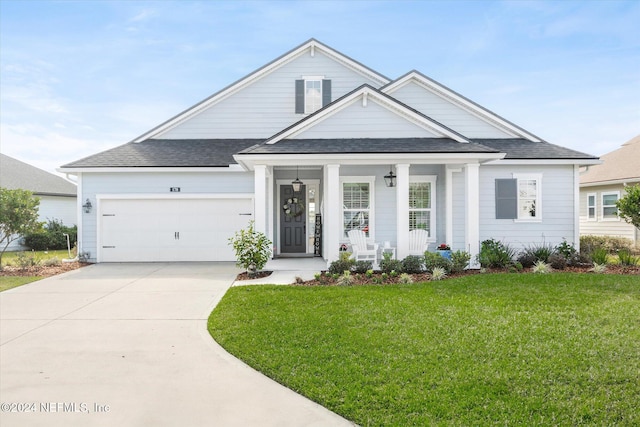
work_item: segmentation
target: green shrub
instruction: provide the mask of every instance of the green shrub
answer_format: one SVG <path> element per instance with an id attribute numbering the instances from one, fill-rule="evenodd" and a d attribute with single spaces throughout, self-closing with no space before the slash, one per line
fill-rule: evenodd
<path id="1" fill-rule="evenodd" d="M 425 269 L 429 272 L 433 274 L 434 269 L 438 268 L 443 269 L 447 273 L 452 270 L 452 261 L 442 256 L 436 252 L 425 252 Z"/>
<path id="2" fill-rule="evenodd" d="M 53 257 L 44 260 L 41 262 L 43 266 L 48 266 L 46 267 L 53 266 L 57 266 L 61 265 L 62 262 L 61 261 L 58 257 Z"/>
<path id="3" fill-rule="evenodd" d="M 599 248 L 605 249 L 606 253 L 613 254 L 623 249 L 629 250 L 633 250 L 633 242 L 629 239 L 621 237 L 585 235 L 580 237 L 580 252 L 590 254 L 595 250 Z"/>
<path id="4" fill-rule="evenodd" d="M 26 252 L 18 252 L 16 255 L 16 263 L 19 268 L 23 270 L 32 267 L 40 265 L 40 261 L 38 260 L 33 252 L 28 253 Z"/>
<path id="5" fill-rule="evenodd" d="M 567 239 L 563 239 L 563 242 L 559 244 L 554 248 L 554 252 L 562 255 L 567 261 L 573 258 L 574 258 L 577 253 L 577 251 L 572 243 L 571 245 L 565 240 Z"/>
<path id="6" fill-rule="evenodd" d="M 351 276 L 351 272 L 347 270 L 345 270 L 339 277 L 337 280 L 337 284 L 341 286 L 349 286 L 353 284 L 353 277 Z"/>
<path id="7" fill-rule="evenodd" d="M 434 281 L 438 281 L 443 279 L 446 278 L 447 274 L 446 270 L 444 268 L 440 267 L 434 267 L 431 273 L 432 274 L 431 279 Z"/>
<path id="8" fill-rule="evenodd" d="M 608 253 L 606 249 L 602 247 L 598 247 L 593 250 L 590 254 L 592 260 L 594 264 L 606 265 L 607 261 Z"/>
<path id="9" fill-rule="evenodd" d="M 410 255 L 402 260 L 402 270 L 404 273 L 413 274 L 421 273 L 423 270 L 424 258 L 414 255 Z"/>
<path id="10" fill-rule="evenodd" d="M 471 255 L 467 252 L 458 250 L 451 253 L 451 272 L 456 273 L 460 273 L 466 269 L 471 259 Z"/>
<path id="11" fill-rule="evenodd" d="M 532 272 L 536 274 L 547 274 L 551 272 L 551 268 L 548 264 L 543 261 L 540 260 L 536 262 L 532 268 Z"/>
<path id="12" fill-rule="evenodd" d="M 620 264 L 626 266 L 634 266 L 638 264 L 639 258 L 632 255 L 630 251 L 628 250 L 621 250 L 618 252 L 618 256 Z"/>
<path id="13" fill-rule="evenodd" d="M 358 261 L 355 261 L 351 269 L 353 272 L 362 274 L 367 272 L 368 270 L 372 269 L 372 261 L 367 261 L 362 260 Z"/>
<path id="14" fill-rule="evenodd" d="M 559 270 L 563 270 L 566 268 L 567 264 L 567 260 L 563 254 L 559 253 L 553 253 L 549 258 L 549 263 L 553 269 Z"/>
<path id="15" fill-rule="evenodd" d="M 532 259 L 534 264 L 538 261 L 542 261 L 548 263 L 550 256 L 554 253 L 554 249 L 552 245 L 543 243 L 539 245 L 531 245 L 522 250 L 518 259 L 524 266 L 525 264 L 524 260 L 528 261 Z"/>
<path id="16" fill-rule="evenodd" d="M 233 248 L 235 252 L 237 260 L 237 265 L 245 268 L 250 275 L 255 274 L 257 271 L 262 269 L 267 262 L 271 254 L 271 247 L 272 243 L 264 233 L 255 231 L 254 226 L 254 221 L 251 221 L 246 229 L 238 230 L 234 236 L 228 239 L 229 243 Z"/>
<path id="17" fill-rule="evenodd" d="M 504 268 L 510 265 L 513 261 L 516 251 L 509 245 L 493 239 L 489 239 L 482 242 L 480 252 L 478 255 L 478 261 L 482 267 L 497 268 Z"/>
<path id="18" fill-rule="evenodd" d="M 407 273 L 402 273 L 399 278 L 399 283 L 404 284 L 412 284 L 413 282 L 413 278 Z"/>
<path id="19" fill-rule="evenodd" d="M 397 272 L 402 270 L 402 261 L 391 258 L 392 254 L 384 252 L 383 255 L 383 259 L 380 263 L 380 270 L 384 273 L 389 274 L 393 271 Z"/>
<path id="20" fill-rule="evenodd" d="M 356 261 L 350 258 L 351 254 L 350 252 L 341 252 L 338 260 L 332 262 L 329 267 L 328 271 L 333 275 L 337 274 L 342 275 L 346 271 L 350 272 L 353 267 Z"/>
<path id="21" fill-rule="evenodd" d="M 77 240 L 77 226 L 70 227 L 64 226 L 61 221 L 54 219 L 48 221 L 43 230 L 38 232 L 25 235 L 24 244 L 31 249 L 38 251 L 67 249 L 67 239 L 65 234 L 69 234 L 69 241 L 71 246 L 73 246 Z"/>

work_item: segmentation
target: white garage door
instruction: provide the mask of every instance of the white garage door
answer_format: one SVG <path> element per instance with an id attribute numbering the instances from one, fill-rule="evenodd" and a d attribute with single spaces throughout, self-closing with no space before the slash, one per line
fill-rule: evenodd
<path id="1" fill-rule="evenodd" d="M 103 199 L 100 205 L 100 232 L 98 244 L 100 251 L 99 261 L 104 262 L 204 261 L 235 261 L 235 255 L 228 243 L 228 238 L 233 236 L 236 231 L 246 227 L 252 218 L 253 203 L 251 198 L 213 198 L 185 199 Z"/>

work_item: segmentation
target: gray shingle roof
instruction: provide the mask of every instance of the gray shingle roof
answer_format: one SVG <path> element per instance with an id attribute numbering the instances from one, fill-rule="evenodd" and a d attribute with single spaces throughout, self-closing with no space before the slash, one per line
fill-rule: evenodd
<path id="1" fill-rule="evenodd" d="M 534 142 L 526 139 L 514 138 L 512 139 L 472 139 L 472 141 L 502 152 L 506 153 L 505 159 L 525 159 L 529 160 L 540 159 L 597 159 L 597 157 L 556 145 L 545 142 Z"/>
<path id="2" fill-rule="evenodd" d="M 591 166 L 585 173 L 580 176 L 580 184 L 605 183 L 608 181 L 614 181 L 625 180 L 631 182 L 640 181 L 640 134 L 625 143 L 621 147 L 602 156 L 603 164 Z"/>
<path id="3" fill-rule="evenodd" d="M 64 168 L 140 167 L 225 167 L 236 163 L 233 154 L 253 155 L 268 154 L 354 154 L 377 153 L 506 153 L 506 159 L 595 159 L 596 157 L 544 142 L 534 142 L 524 139 L 476 139 L 469 143 L 460 143 L 448 138 L 354 138 L 352 139 L 293 139 L 283 140 L 273 144 L 266 144 L 263 139 L 214 139 L 174 140 L 162 139 L 148 140 L 138 143 L 129 143 L 65 165 Z"/>
<path id="4" fill-rule="evenodd" d="M 500 151 L 475 143 L 460 143 L 448 138 L 357 138 L 353 139 L 295 139 L 283 140 L 273 144 L 261 144 L 244 150 L 239 154 L 298 154 L 379 153 L 496 153 Z"/>
<path id="5" fill-rule="evenodd" d="M 54 174 L 45 171 L 3 154 L 0 154 L 0 186 L 9 189 L 19 189 L 28 190 L 37 195 L 50 195 L 70 197 L 75 197 L 77 193 L 76 185 Z"/>
<path id="6" fill-rule="evenodd" d="M 62 168 L 121 167 L 225 167 L 236 163 L 232 156 L 236 153 L 256 144 L 262 141 L 261 139 L 197 139 L 179 140 L 155 139 L 136 143 L 132 142 L 85 158 L 65 165 Z"/>

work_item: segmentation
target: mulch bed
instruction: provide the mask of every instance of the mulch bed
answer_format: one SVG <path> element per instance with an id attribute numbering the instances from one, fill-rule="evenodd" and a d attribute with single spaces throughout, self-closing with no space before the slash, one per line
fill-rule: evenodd
<path id="1" fill-rule="evenodd" d="M 237 275 L 236 280 L 240 281 L 245 280 L 252 280 L 270 276 L 272 273 L 272 271 L 260 271 L 252 275 L 247 272 L 244 272 Z"/>
<path id="2" fill-rule="evenodd" d="M 0 270 L 0 276 L 33 276 L 48 277 L 60 274 L 65 272 L 74 270 L 89 265 L 88 263 L 74 262 L 69 263 L 62 263 L 58 265 L 50 266 L 35 266 L 26 268 L 22 268 L 15 266 L 4 266 L 2 270 Z"/>
<path id="3" fill-rule="evenodd" d="M 585 273 L 592 274 L 613 274 L 640 275 L 640 266 L 631 266 L 609 265 L 604 273 L 596 273 L 591 271 L 592 267 L 574 267 L 567 267 L 563 270 L 553 270 L 557 272 Z M 352 273 L 351 276 L 353 280 L 352 285 L 382 285 L 400 283 L 400 274 L 394 277 L 388 276 L 383 282 L 381 279 L 381 273 L 377 272 L 369 277 L 365 274 Z M 306 286 L 332 286 L 337 285 L 337 280 L 331 277 L 325 276 L 323 271 L 322 276 L 320 280 L 311 280 L 297 283 Z M 414 283 L 425 282 L 431 280 L 431 275 L 427 273 L 411 274 L 410 275 Z M 478 274 L 484 274 L 479 270 L 467 270 L 461 273 L 448 274 L 446 278 L 452 278 Z M 506 269 L 487 269 L 486 273 L 500 273 L 509 272 Z M 516 274 L 530 273 L 532 269 L 528 268 L 520 272 L 512 272 Z"/>

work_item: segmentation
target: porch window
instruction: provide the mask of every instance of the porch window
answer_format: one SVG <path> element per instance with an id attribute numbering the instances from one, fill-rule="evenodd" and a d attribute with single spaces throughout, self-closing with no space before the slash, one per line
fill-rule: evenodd
<path id="1" fill-rule="evenodd" d="M 343 238 L 348 238 L 348 232 L 355 229 L 364 231 L 367 237 L 373 237 L 373 221 L 372 217 L 373 213 L 373 177 L 369 178 L 357 178 L 343 177 L 341 187 L 341 196 L 343 209 L 343 226 L 342 234 Z"/>
<path id="2" fill-rule="evenodd" d="M 587 212 L 588 220 L 591 221 L 596 221 L 596 193 L 590 193 L 588 194 L 587 195 Z"/>
<path id="3" fill-rule="evenodd" d="M 620 196 L 620 192 L 616 191 L 617 192 L 610 192 L 602 193 L 601 198 L 602 196 L 602 219 L 611 221 L 615 220 L 619 220 L 618 214 L 618 210 L 616 204 Z"/>
<path id="4" fill-rule="evenodd" d="M 411 176 L 409 186 L 409 230 L 420 229 L 426 230 L 429 234 L 430 238 L 435 237 L 435 202 L 434 193 L 436 176 Z"/>

